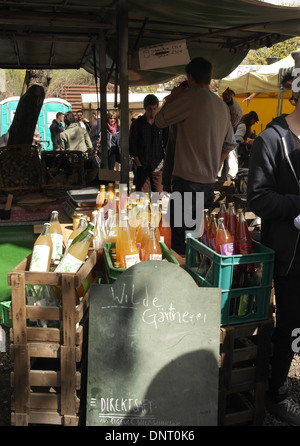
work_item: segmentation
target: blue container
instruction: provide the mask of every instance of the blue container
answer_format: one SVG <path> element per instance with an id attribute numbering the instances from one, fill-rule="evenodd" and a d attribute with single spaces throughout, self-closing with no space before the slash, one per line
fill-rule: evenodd
<path id="1" fill-rule="evenodd" d="M 187 236 L 186 257 L 186 270 L 194 279 L 199 286 L 204 287 L 214 287 L 221 288 L 222 292 L 221 309 L 221 325 L 229 325 L 245 323 L 268 319 L 269 315 L 270 299 L 271 294 L 275 255 L 274 251 L 257 242 L 253 241 L 253 247 L 255 252 L 253 254 L 225 256 L 217 253 L 196 239 Z M 234 279 L 236 272 L 250 265 L 256 269 L 256 284 L 248 287 L 233 287 Z"/>
<path id="2" fill-rule="evenodd" d="M 43 150 L 53 150 L 53 147 L 51 139 L 50 126 L 55 118 L 57 112 L 61 112 L 66 113 L 67 111 L 71 111 L 71 104 L 66 100 L 59 98 L 48 98 L 44 100 L 38 119 L 37 123 L 41 140 L 46 142 L 42 143 Z M 7 132 L 13 120 L 15 112 L 17 108 L 19 100 L 19 96 L 15 96 L 6 99 L 0 102 L 0 134 L 1 136 Z"/>

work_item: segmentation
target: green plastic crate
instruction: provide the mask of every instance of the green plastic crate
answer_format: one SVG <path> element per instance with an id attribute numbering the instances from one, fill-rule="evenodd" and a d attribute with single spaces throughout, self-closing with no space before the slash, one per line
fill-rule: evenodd
<path id="1" fill-rule="evenodd" d="M 10 319 L 10 314 L 11 300 L 7 300 L 9 301 L 4 301 L 0 302 L 0 325 L 3 325 L 9 328 L 13 327 L 12 326 L 12 319 Z"/>
<path id="2" fill-rule="evenodd" d="M 254 253 L 247 255 L 240 255 L 226 256 L 220 255 L 193 237 L 187 237 L 186 244 L 186 271 L 192 276 L 199 286 L 204 287 L 214 287 L 221 288 L 221 325 L 232 325 L 268 319 L 274 266 L 274 251 L 253 240 Z M 234 288 L 232 284 L 234 272 L 242 265 L 250 265 L 255 265 L 255 270 L 259 269 L 259 275 L 260 281 L 253 286 L 247 287 Z M 203 266 L 203 261 L 212 264 L 209 279 L 204 275 Z M 246 311 L 242 311 L 243 305 L 242 301 L 246 295 L 247 299 Z"/>
<path id="3" fill-rule="evenodd" d="M 103 250 L 103 271 L 104 275 L 103 280 L 104 278 L 105 283 L 112 283 L 117 280 L 120 275 L 125 269 L 118 268 L 114 268 L 111 260 L 110 251 L 113 248 L 115 248 L 115 243 L 105 243 Z M 162 258 L 167 260 L 167 261 L 175 264 L 179 266 L 179 263 L 168 248 L 163 242 L 159 242 L 161 247 L 162 253 Z"/>

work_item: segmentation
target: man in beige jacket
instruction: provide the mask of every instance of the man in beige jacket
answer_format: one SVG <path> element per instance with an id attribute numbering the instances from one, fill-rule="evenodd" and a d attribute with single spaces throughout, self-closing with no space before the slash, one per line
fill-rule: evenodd
<path id="1" fill-rule="evenodd" d="M 192 232 L 198 228 L 189 227 L 186 223 L 192 217 L 197 218 L 204 208 L 212 209 L 214 198 L 214 187 L 218 172 L 224 160 L 235 147 L 232 137 L 233 133 L 229 110 L 229 106 L 209 89 L 212 73 L 212 66 L 210 62 L 202 58 L 194 58 L 186 67 L 189 88 L 180 87 L 174 88 L 161 109 L 157 114 L 155 120 L 157 127 L 163 128 L 177 123 L 177 131 L 173 173 L 173 193 L 178 191 L 182 198 L 182 205 L 179 209 L 175 201 L 171 214 L 172 242 L 172 248 L 179 254 L 185 254 L 185 236 L 187 231 Z M 185 206 L 184 196 L 186 192 L 192 192 L 192 207 Z M 198 192 L 204 194 L 204 203 L 199 209 Z M 174 216 L 178 217 L 180 212 L 182 223 L 179 227 L 175 222 Z"/>
<path id="2" fill-rule="evenodd" d="M 66 129 L 60 134 L 61 144 L 61 150 L 76 150 L 80 151 L 85 152 L 92 149 L 92 143 L 87 130 L 79 126 L 76 122 L 75 118 L 72 112 L 67 112 L 65 116 L 65 121 Z"/>

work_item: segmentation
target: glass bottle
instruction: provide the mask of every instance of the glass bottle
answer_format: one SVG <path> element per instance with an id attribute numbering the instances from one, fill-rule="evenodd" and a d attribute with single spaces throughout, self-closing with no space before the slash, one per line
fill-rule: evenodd
<path id="1" fill-rule="evenodd" d="M 116 244 L 116 261 L 121 264 L 121 256 L 122 234 L 122 227 L 123 221 L 126 216 L 126 211 L 122 210 L 124 211 L 120 211 L 119 216 L 119 223 L 117 235 Z"/>
<path id="2" fill-rule="evenodd" d="M 238 209 L 238 214 L 236 234 L 235 242 L 236 252 L 240 254 L 250 254 L 254 252 L 253 245 L 252 241 L 243 209 Z"/>
<path id="3" fill-rule="evenodd" d="M 203 212 L 203 218 L 201 224 L 201 230 L 203 227 L 203 231 L 202 234 L 200 238 L 201 242 L 207 246 L 208 246 L 208 238 L 207 234 L 208 230 L 210 224 L 209 211 L 208 209 L 204 209 Z"/>
<path id="4" fill-rule="evenodd" d="M 114 185 L 113 183 L 109 183 L 107 187 L 107 189 L 108 209 L 113 209 L 114 207 Z"/>
<path id="5" fill-rule="evenodd" d="M 156 234 L 155 227 L 151 227 L 148 239 L 144 247 L 144 255 L 143 259 L 144 261 L 151 260 L 162 260 L 162 253 L 160 245 L 157 239 Z"/>
<path id="6" fill-rule="evenodd" d="M 234 250 L 233 239 L 230 233 L 226 227 L 223 218 L 219 218 L 218 223 L 218 227 L 216 235 L 216 252 L 219 254 L 226 256 L 232 255 L 234 254 Z"/>
<path id="7" fill-rule="evenodd" d="M 116 243 L 117 239 L 118 231 L 119 223 L 118 225 L 119 219 L 118 215 L 117 213 L 113 213 L 112 220 L 110 224 L 110 226 L 108 230 L 107 241 L 109 243 Z"/>
<path id="8" fill-rule="evenodd" d="M 50 223 L 44 223 L 43 228 L 41 233 L 38 237 L 34 244 L 30 265 L 29 270 L 37 272 L 45 272 L 49 271 L 50 267 L 53 246 L 50 231 L 51 226 Z"/>
<path id="9" fill-rule="evenodd" d="M 107 202 L 106 191 L 106 186 L 102 184 L 101 186 L 100 184 L 100 189 L 97 195 L 96 202 L 96 208 L 98 209 L 104 207 Z"/>
<path id="10" fill-rule="evenodd" d="M 167 211 L 161 211 L 161 216 L 159 228 L 160 236 L 163 237 L 163 241 L 168 248 L 169 249 L 171 249 L 171 230 L 170 226 L 168 222 L 167 215 Z"/>
<path id="11" fill-rule="evenodd" d="M 207 232 L 208 244 L 209 248 L 210 248 L 215 251 L 216 249 L 216 235 L 218 226 L 217 221 L 216 215 L 218 215 L 214 212 L 211 213 L 210 223 Z"/>
<path id="12" fill-rule="evenodd" d="M 151 204 L 150 215 L 150 224 L 151 228 L 155 228 L 155 231 L 157 240 L 160 240 L 160 233 L 159 224 L 160 220 L 159 207 L 158 203 L 153 203 Z"/>
<path id="13" fill-rule="evenodd" d="M 86 216 L 82 216 L 81 218 L 80 216 L 79 222 L 76 228 L 70 235 L 67 242 L 66 249 L 67 250 L 75 237 L 86 228 L 88 224 L 87 222 L 87 218 Z"/>
<path id="14" fill-rule="evenodd" d="M 134 241 L 133 242 L 131 231 L 128 222 L 128 217 L 124 216 L 120 223 L 120 237 L 117 241 L 116 249 L 117 253 L 119 252 L 120 263 L 121 267 L 126 269 L 133 265 L 134 265 L 140 262 L 140 258 L 138 249 Z M 117 256 L 117 262 L 118 260 L 118 254 Z M 117 244 L 119 240 L 119 245 Z"/>
<path id="15" fill-rule="evenodd" d="M 234 203 L 232 202 L 228 204 L 227 226 L 227 228 L 231 234 L 234 241 L 235 236 L 237 223 L 237 218 Z"/>
<path id="16" fill-rule="evenodd" d="M 73 273 L 77 272 L 86 259 L 90 245 L 91 240 L 94 234 L 93 231 L 88 230 L 83 237 L 82 235 L 85 230 L 74 239 L 70 246 L 68 250 L 64 255 L 54 272 Z"/>
<path id="17" fill-rule="evenodd" d="M 53 247 L 52 253 L 52 257 L 51 259 L 52 263 L 56 263 L 61 259 L 63 251 L 63 236 L 62 231 L 59 220 L 59 215 L 58 211 L 52 211 L 50 221 L 51 228 L 50 229 Z"/>
<path id="18" fill-rule="evenodd" d="M 219 216 L 218 214 L 219 219 L 222 218 L 224 218 L 224 223 L 227 228 L 227 212 L 226 203 L 226 199 L 222 200 L 220 202 Z"/>
<path id="19" fill-rule="evenodd" d="M 84 238 L 89 231 L 92 231 L 94 236 L 95 224 L 92 222 L 93 221 L 89 222 L 86 228 L 75 237 L 72 241 L 70 246 Z"/>

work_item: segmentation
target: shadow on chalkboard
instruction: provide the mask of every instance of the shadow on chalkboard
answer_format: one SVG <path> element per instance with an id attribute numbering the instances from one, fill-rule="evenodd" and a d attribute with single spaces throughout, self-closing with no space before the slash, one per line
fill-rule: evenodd
<path id="1" fill-rule="evenodd" d="M 170 426 L 174 425 L 189 426 L 210 426 L 217 425 L 218 387 L 218 364 L 215 357 L 210 351 L 204 350 L 199 350 L 181 356 L 168 364 L 156 375 L 150 385 L 140 406 L 135 408 L 129 412 L 122 422 L 122 426 L 151 426 L 166 425 Z"/>

